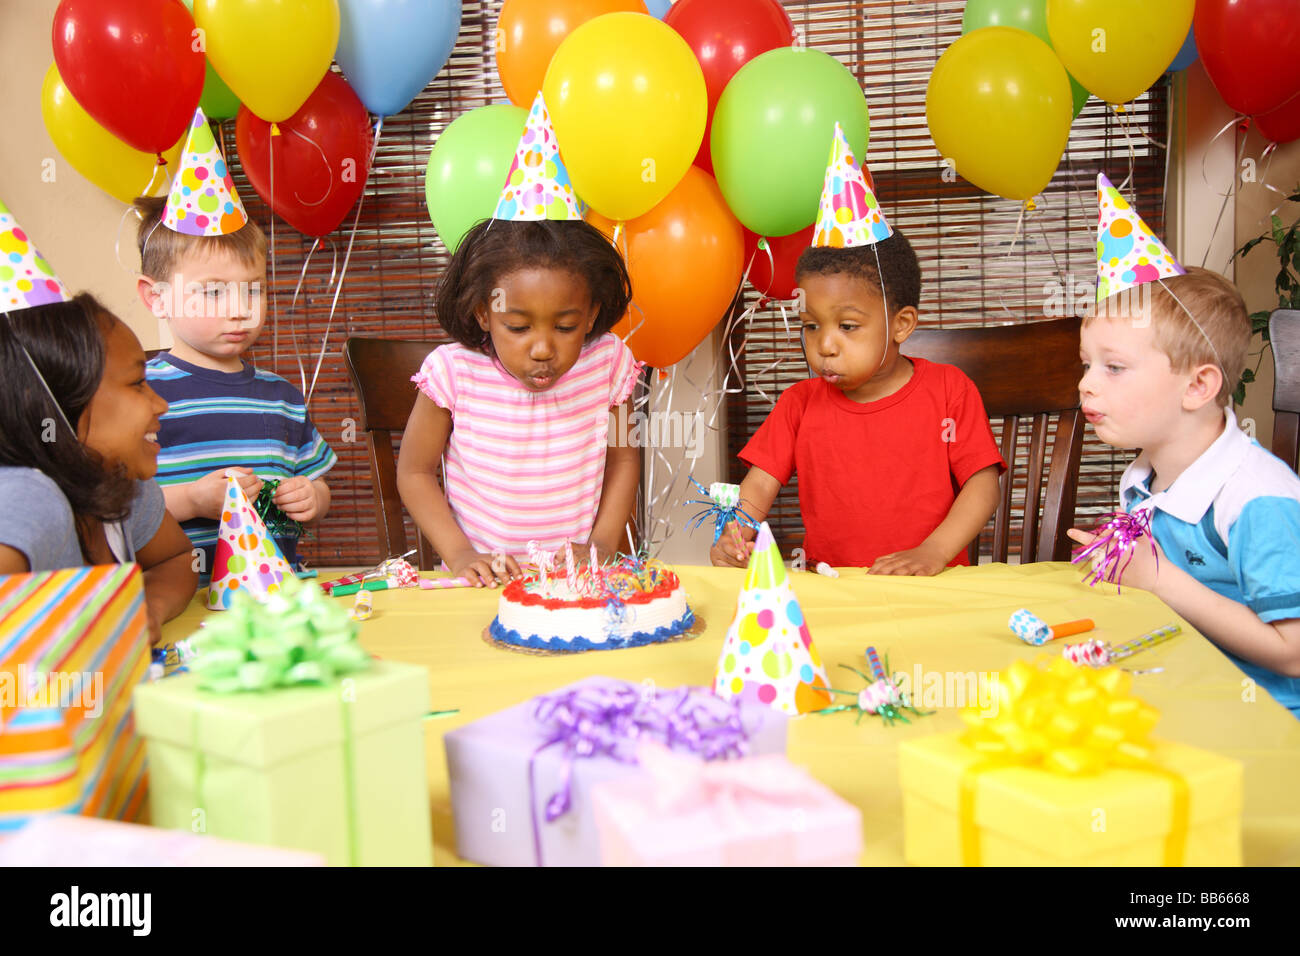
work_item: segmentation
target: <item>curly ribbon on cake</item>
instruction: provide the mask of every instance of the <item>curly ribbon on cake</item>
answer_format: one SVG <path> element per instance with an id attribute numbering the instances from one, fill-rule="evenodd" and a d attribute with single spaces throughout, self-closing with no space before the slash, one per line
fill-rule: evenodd
<path id="1" fill-rule="evenodd" d="M 1169 780 L 1172 791 L 1172 825 L 1165 844 L 1164 866 L 1182 866 L 1189 821 L 1189 788 L 1184 777 L 1156 764 L 1150 733 L 1160 717 L 1159 711 L 1129 693 L 1132 676 L 1114 667 L 1095 670 L 1077 667 L 1061 657 L 1029 663 L 1019 659 L 995 680 L 998 708 L 991 718 L 979 707 L 965 707 L 960 715 L 968 727 L 961 741 L 982 757 L 962 773 L 959 808 L 963 865 L 979 866 L 979 837 L 975 821 L 975 801 L 978 777 L 986 771 L 1018 766 L 1074 777 L 1097 774 L 1112 768 L 1129 768 L 1158 774 Z"/>
<path id="2" fill-rule="evenodd" d="M 748 749 L 748 733 L 741 722 L 739 702 L 723 702 L 702 688 L 683 687 L 669 692 L 648 692 L 643 688 L 627 684 L 616 687 L 584 687 L 535 699 L 534 718 L 546 727 L 548 737 L 531 755 L 528 766 L 530 802 L 537 865 L 542 865 L 541 829 L 537 814 L 535 766 L 538 755 L 552 747 L 563 747 L 560 788 L 545 801 L 545 821 L 551 823 L 570 810 L 574 760 L 603 756 L 626 764 L 637 764 L 636 748 L 641 742 L 652 741 L 697 755 L 706 761 L 744 756 Z"/>
<path id="3" fill-rule="evenodd" d="M 336 676 L 368 667 L 371 659 L 357 642 L 358 628 L 343 608 L 327 599 L 319 587 L 288 578 L 279 591 L 260 603 L 242 591 L 237 593 L 227 614 L 208 618 L 202 630 L 191 638 L 194 654 L 190 669 L 199 676 L 200 688 L 218 693 L 265 690 L 300 684 L 326 684 Z"/>
<path id="4" fill-rule="evenodd" d="M 1123 572 L 1131 561 L 1138 540 L 1144 536 L 1148 538 L 1153 554 L 1158 562 L 1158 554 L 1154 538 L 1152 534 L 1148 509 L 1143 508 L 1132 514 L 1122 513 L 1110 513 L 1095 532 L 1096 539 L 1073 556 L 1071 560 L 1075 564 L 1088 560 L 1092 561 L 1092 568 L 1083 579 L 1093 586 L 1102 581 L 1113 583 L 1119 588 Z"/>

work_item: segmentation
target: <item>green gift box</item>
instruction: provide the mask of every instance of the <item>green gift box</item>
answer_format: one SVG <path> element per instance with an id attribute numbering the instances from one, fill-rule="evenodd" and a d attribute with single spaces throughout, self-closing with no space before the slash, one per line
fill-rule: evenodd
<path id="1" fill-rule="evenodd" d="M 177 675 L 135 689 L 136 730 L 147 740 L 152 821 L 158 827 L 208 833 L 219 838 L 323 853 L 329 865 L 432 865 L 432 847 L 423 722 L 430 705 L 427 669 L 376 659 L 367 668 L 318 686 L 294 686 L 254 692 L 218 693 L 200 689 L 198 674 Z"/>

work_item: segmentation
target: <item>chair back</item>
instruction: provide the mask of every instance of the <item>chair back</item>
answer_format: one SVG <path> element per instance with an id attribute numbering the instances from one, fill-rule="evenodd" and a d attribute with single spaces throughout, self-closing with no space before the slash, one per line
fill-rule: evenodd
<path id="1" fill-rule="evenodd" d="M 383 556 L 397 556 L 408 551 L 404 509 L 398 492 L 393 434 L 404 429 L 415 402 L 416 390 L 409 379 L 419 370 L 424 358 L 440 343 L 428 341 L 397 340 L 352 336 L 345 341 L 343 357 L 359 400 L 361 416 L 360 427 L 367 434 L 378 541 Z M 421 570 L 431 570 L 439 560 L 416 526 L 415 533 Z"/>
<path id="2" fill-rule="evenodd" d="M 998 447 L 1009 468 L 1000 478 L 1000 498 L 994 521 L 991 552 L 994 562 L 1007 561 L 1013 524 L 1020 523 L 1020 561 L 1069 560 L 1071 543 L 1065 532 L 1073 525 L 1081 457 L 1084 420 L 1080 408 L 1079 318 L 977 328 L 916 330 L 903 344 L 901 353 L 959 367 L 974 382 L 991 419 L 1002 419 Z M 969 546 L 972 564 L 978 561 L 979 538 Z M 1012 505 L 1023 479 L 1024 487 L 1018 510 Z M 1028 444 L 1021 444 L 1022 425 L 1028 427 Z"/>
<path id="3" fill-rule="evenodd" d="M 1300 310 L 1277 310 L 1272 313 L 1269 323 L 1270 337 L 1275 365 L 1275 379 L 1273 405 L 1275 413 L 1271 451 L 1293 468 L 1300 471 L 1298 452 L 1300 448 Z"/>

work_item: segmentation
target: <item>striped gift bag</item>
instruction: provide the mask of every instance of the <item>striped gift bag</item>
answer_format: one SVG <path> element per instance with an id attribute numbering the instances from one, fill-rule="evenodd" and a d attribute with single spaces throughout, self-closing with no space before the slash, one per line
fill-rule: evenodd
<path id="1" fill-rule="evenodd" d="M 58 810 L 123 820 L 137 819 L 147 792 L 143 743 L 135 732 L 131 702 L 133 689 L 146 676 L 150 657 L 141 570 L 135 564 L 87 567 L 0 577 L 0 836 L 25 824 L 31 815 Z"/>

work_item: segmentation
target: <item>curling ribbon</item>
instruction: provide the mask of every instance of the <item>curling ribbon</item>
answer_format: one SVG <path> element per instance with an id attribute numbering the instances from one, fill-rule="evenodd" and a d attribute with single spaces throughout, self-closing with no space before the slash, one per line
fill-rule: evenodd
<path id="1" fill-rule="evenodd" d="M 1091 559 L 1093 563 L 1092 568 L 1085 576 L 1085 580 L 1093 586 L 1102 581 L 1116 584 L 1118 592 L 1121 588 L 1122 574 L 1132 559 L 1133 551 L 1141 537 L 1147 537 L 1158 567 L 1158 553 L 1151 527 L 1149 509 L 1140 508 L 1132 514 L 1118 512 L 1105 515 L 1106 520 L 1097 530 L 1095 540 L 1072 557 L 1071 562 L 1076 564 Z"/>
<path id="2" fill-rule="evenodd" d="M 961 742 L 983 757 L 964 770 L 960 781 L 959 812 L 963 866 L 980 866 L 979 836 L 974 809 L 979 777 L 988 771 L 1013 767 L 1028 767 L 1072 777 L 1092 775 L 1114 768 L 1129 768 L 1154 773 L 1168 780 L 1171 787 L 1171 827 L 1165 841 L 1163 866 L 1183 866 L 1189 819 L 1189 788 L 1184 777 L 1155 763 L 1149 733 L 1160 717 L 1159 711 L 1129 693 L 1132 676 L 1114 667 L 1095 670 L 1079 668 L 1060 657 L 1047 662 L 1041 659 L 1031 664 L 1019 659 L 999 675 L 995 685 L 998 696 L 997 716 L 987 718 L 979 707 L 964 708 L 960 715 L 968 726 Z"/>
<path id="3" fill-rule="evenodd" d="M 646 697 L 641 688 L 626 683 L 607 687 L 585 687 L 535 699 L 534 716 L 548 735 L 528 760 L 528 778 L 536 865 L 543 866 L 541 824 L 538 818 L 535 765 L 543 751 L 559 745 L 563 751 L 559 789 L 545 801 L 545 819 L 549 824 L 570 810 L 573 763 L 578 759 L 603 756 L 627 764 L 637 764 L 636 746 L 647 741 L 657 741 L 670 749 L 679 748 L 707 760 L 745 756 L 748 751 L 748 733 L 740 720 L 739 701 L 725 702 L 713 696 L 707 688 L 684 687 Z"/>

